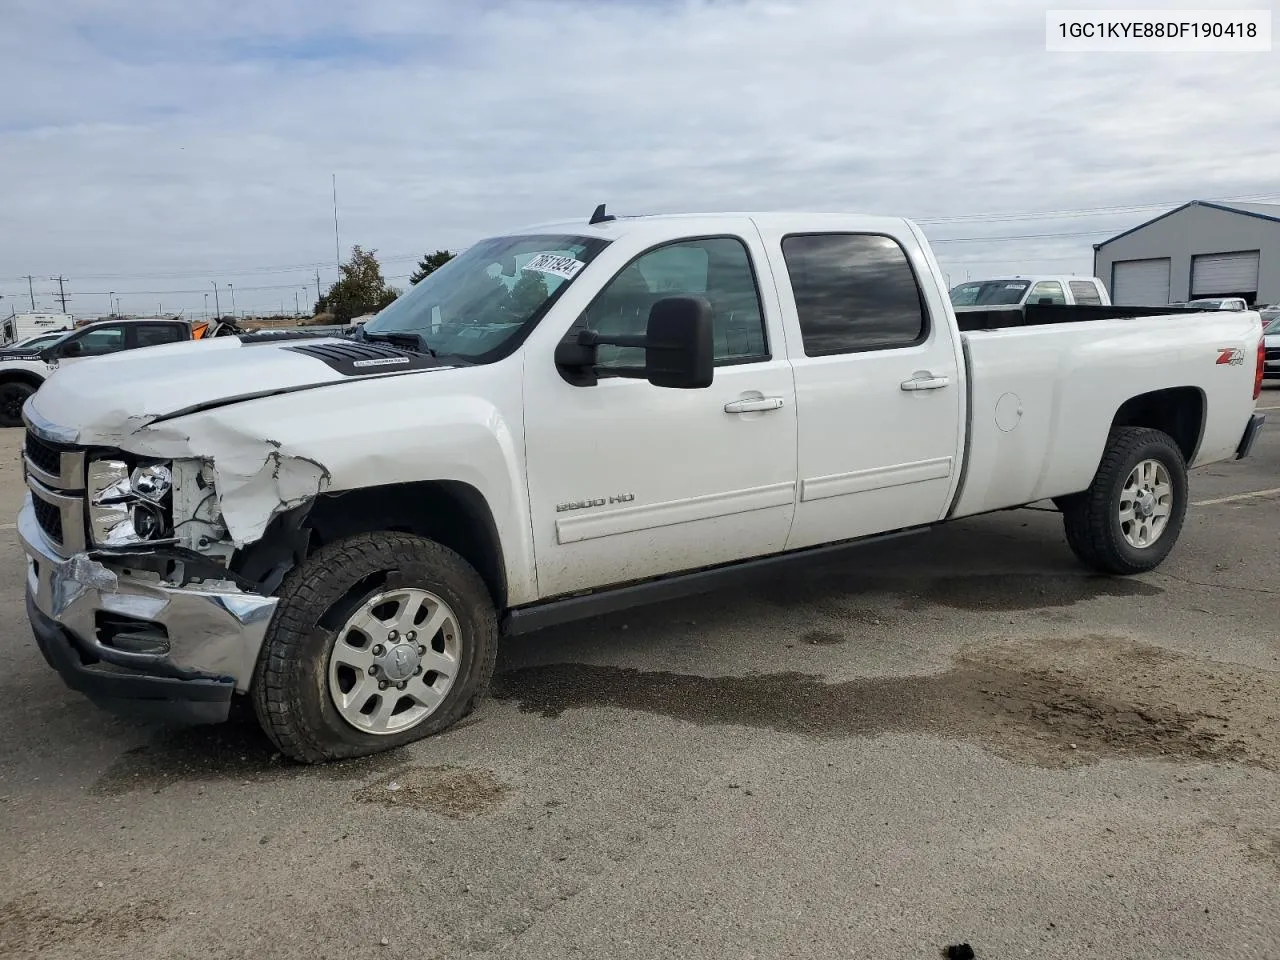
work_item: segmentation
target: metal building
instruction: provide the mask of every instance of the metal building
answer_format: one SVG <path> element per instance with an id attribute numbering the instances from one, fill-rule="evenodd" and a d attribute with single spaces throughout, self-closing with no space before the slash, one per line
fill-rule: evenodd
<path id="1" fill-rule="evenodd" d="M 1242 296 L 1251 304 L 1280 303 L 1280 204 L 1192 201 L 1094 246 L 1094 272 L 1106 285 L 1113 302 L 1122 305 L 1162 305 L 1205 297 Z"/>

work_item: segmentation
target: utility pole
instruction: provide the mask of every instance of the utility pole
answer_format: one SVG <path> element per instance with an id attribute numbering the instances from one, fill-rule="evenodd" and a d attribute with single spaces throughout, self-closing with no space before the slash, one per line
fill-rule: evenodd
<path id="1" fill-rule="evenodd" d="M 32 282 L 33 284 L 33 278 L 31 275 L 27 275 L 26 279 L 28 279 L 30 304 L 32 312 L 35 312 L 35 305 Z"/>
<path id="2" fill-rule="evenodd" d="M 317 298 L 317 302 L 321 299 L 320 284 L 320 278 L 319 273 L 317 268 L 315 275 L 316 290 Z"/>
<path id="3" fill-rule="evenodd" d="M 60 276 L 54 279 L 59 283 L 59 298 L 63 313 L 67 313 L 66 306 L 66 298 L 64 286 L 65 278 Z"/>
<path id="4" fill-rule="evenodd" d="M 204 300 L 204 319 L 208 320 L 209 316 L 207 306 L 207 293 L 203 294 Z"/>
<path id="5" fill-rule="evenodd" d="M 110 291 L 108 297 L 109 297 L 108 310 L 108 315 L 114 315 L 115 309 L 115 296 L 114 291 Z"/>
<path id="6" fill-rule="evenodd" d="M 299 300 L 298 291 L 296 290 L 294 291 L 295 301 L 295 315 L 301 315 L 300 305 Z M 283 307 L 282 310 L 283 313 Z"/>
<path id="7" fill-rule="evenodd" d="M 215 295 L 215 310 L 219 318 L 221 317 L 220 304 L 218 296 L 218 289 L 215 281 L 211 281 Z"/>
<path id="8" fill-rule="evenodd" d="M 333 190 L 334 217 L 335 235 L 335 262 L 340 268 L 341 262 L 339 238 L 338 215 L 336 192 L 336 173 L 332 174 Z"/>
<path id="9" fill-rule="evenodd" d="M 235 305 L 234 294 L 234 289 L 233 284 L 229 282 L 228 284 L 227 284 L 231 292 L 232 309 L 233 319 L 237 314 Z"/>

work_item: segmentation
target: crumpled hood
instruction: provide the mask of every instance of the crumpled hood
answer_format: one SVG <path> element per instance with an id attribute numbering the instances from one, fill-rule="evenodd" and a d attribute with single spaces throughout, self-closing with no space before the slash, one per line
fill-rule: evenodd
<path id="1" fill-rule="evenodd" d="M 260 537 L 273 516 L 307 501 L 328 487 L 331 478 L 326 466 L 255 430 L 245 430 L 243 416 L 219 410 L 252 399 L 335 384 L 447 369 L 449 365 L 426 356 L 398 351 L 385 344 L 310 336 L 298 339 L 242 343 L 236 336 L 137 350 L 64 365 L 27 401 L 24 411 L 32 425 L 48 439 L 87 446 L 115 447 L 165 459 L 198 459 L 213 463 L 215 488 L 224 523 L 234 545 L 240 547 Z"/>
<path id="2" fill-rule="evenodd" d="M 62 442 L 114 446 L 145 425 L 178 412 L 266 394 L 351 379 L 321 359 L 289 349 L 304 344 L 349 344 L 342 339 L 313 337 L 246 344 L 233 336 L 135 350 L 61 365 L 29 401 L 27 409 L 43 427 L 56 429 Z M 387 369 L 371 368 L 370 374 L 387 373 Z"/>

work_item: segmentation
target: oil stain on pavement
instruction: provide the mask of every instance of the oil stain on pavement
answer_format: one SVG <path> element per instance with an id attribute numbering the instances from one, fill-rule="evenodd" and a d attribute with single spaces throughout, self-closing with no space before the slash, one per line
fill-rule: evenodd
<path id="1" fill-rule="evenodd" d="M 927 676 L 868 678 L 830 684 L 812 674 L 780 673 L 711 677 L 577 663 L 527 667 L 495 678 L 494 697 L 517 703 L 522 710 L 553 718 L 573 709 L 609 707 L 654 713 L 704 726 L 737 725 L 825 738 L 869 736 L 887 732 L 923 733 L 972 740 L 1009 759 L 1045 767 L 1072 766 L 1110 756 L 1151 757 L 1185 761 L 1229 762 L 1280 770 L 1280 674 L 1183 656 L 1119 636 L 1086 636 L 989 642 L 965 648 L 946 673 Z"/>

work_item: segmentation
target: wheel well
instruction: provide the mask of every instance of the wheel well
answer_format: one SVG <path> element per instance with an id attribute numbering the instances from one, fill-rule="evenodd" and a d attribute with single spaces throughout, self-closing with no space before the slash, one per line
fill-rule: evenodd
<path id="1" fill-rule="evenodd" d="M 505 609 L 507 593 L 505 567 L 496 523 L 482 494 L 470 485 L 455 481 L 423 481 L 388 485 L 323 495 L 317 498 L 305 522 L 310 529 L 310 549 L 359 533 L 388 530 L 410 533 L 430 539 L 453 550 L 475 568 L 488 587 L 498 609 Z"/>
<path id="2" fill-rule="evenodd" d="M 1191 464 L 1199 444 L 1203 428 L 1205 407 L 1204 395 L 1200 389 L 1193 387 L 1174 387 L 1142 394 L 1125 401 L 1117 412 L 1112 422 L 1112 427 L 1131 426 L 1158 429 L 1172 437 L 1180 449 L 1187 463 Z"/>
<path id="3" fill-rule="evenodd" d="M 38 390 L 45 380 L 36 374 L 25 371 L 8 371 L 0 374 L 0 386 L 4 386 L 16 382 L 28 385 Z"/>

